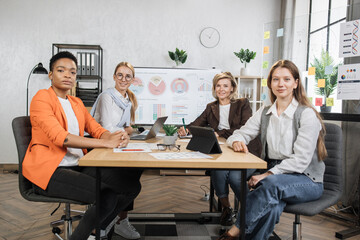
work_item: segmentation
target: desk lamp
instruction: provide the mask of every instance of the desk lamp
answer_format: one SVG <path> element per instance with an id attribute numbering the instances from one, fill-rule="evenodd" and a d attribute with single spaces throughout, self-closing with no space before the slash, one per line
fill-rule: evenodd
<path id="1" fill-rule="evenodd" d="M 32 73 L 35 74 L 48 74 L 48 71 L 43 67 L 42 63 L 37 63 L 39 64 L 36 64 L 30 72 L 29 77 L 28 75 L 27 86 L 26 105 L 26 116 L 28 116 L 28 104 L 29 98 L 28 100 L 29 96 L 29 83 L 30 77 Z"/>

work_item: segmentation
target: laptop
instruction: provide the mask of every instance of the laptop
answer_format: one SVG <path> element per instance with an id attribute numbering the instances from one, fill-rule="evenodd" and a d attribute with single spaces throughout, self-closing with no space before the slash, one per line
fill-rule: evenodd
<path id="1" fill-rule="evenodd" d="M 145 140 L 150 139 L 156 137 L 157 134 L 163 126 L 165 121 L 166 121 L 168 117 L 166 116 L 162 117 L 157 118 L 157 119 L 153 125 L 150 130 L 146 130 L 140 134 L 135 135 L 131 135 L 130 138 L 132 140 Z"/>

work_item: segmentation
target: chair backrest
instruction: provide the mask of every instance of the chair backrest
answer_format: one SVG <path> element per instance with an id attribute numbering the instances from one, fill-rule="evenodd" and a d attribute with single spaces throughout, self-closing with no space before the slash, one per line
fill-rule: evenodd
<path id="1" fill-rule="evenodd" d="M 343 187 L 342 174 L 342 129 L 337 125 L 330 123 L 325 123 L 326 132 L 325 141 L 325 145 L 327 150 L 328 156 L 324 161 L 326 167 L 324 177 L 324 191 L 336 193 L 340 198 L 341 196 Z"/>
<path id="2" fill-rule="evenodd" d="M 22 171 L 22 163 L 26 152 L 32 137 L 30 117 L 28 116 L 23 116 L 21 117 L 16 117 L 12 122 L 12 126 L 18 153 L 19 170 L 19 189 L 22 196 L 26 199 L 28 199 L 28 196 L 33 193 L 32 183 L 24 177 L 23 178 Z"/>

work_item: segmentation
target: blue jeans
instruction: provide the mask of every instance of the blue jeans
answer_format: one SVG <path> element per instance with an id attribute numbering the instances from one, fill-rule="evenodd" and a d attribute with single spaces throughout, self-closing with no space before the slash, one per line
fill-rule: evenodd
<path id="1" fill-rule="evenodd" d="M 261 240 L 268 239 L 273 231 L 275 224 L 279 223 L 280 216 L 284 208 L 287 203 L 299 203 L 311 201 L 319 199 L 323 192 L 323 184 L 314 182 L 309 178 L 302 174 L 279 174 L 277 175 L 271 175 L 262 180 L 259 184 L 256 189 L 248 193 L 246 203 L 246 239 L 257 240 Z M 240 229 L 240 215 L 238 215 L 235 225 Z"/>
<path id="2" fill-rule="evenodd" d="M 241 171 L 231 170 L 233 171 L 225 170 L 213 170 L 215 171 L 211 171 L 211 175 L 212 183 L 215 189 L 216 195 L 220 198 L 228 197 L 229 193 L 229 184 L 238 200 L 239 198 L 240 200 L 241 177 Z M 247 172 L 247 178 L 251 176 L 255 171 L 255 169 L 248 169 Z"/>

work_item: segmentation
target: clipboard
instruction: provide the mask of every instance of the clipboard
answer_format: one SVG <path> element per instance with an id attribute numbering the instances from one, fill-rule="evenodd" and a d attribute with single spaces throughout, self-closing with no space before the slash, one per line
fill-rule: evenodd
<path id="1" fill-rule="evenodd" d="M 197 151 L 207 154 L 215 154 L 222 153 L 221 149 L 214 131 L 212 128 L 208 127 L 189 126 L 188 128 L 192 135 L 192 137 L 186 148 L 186 149 L 190 150 Z"/>

